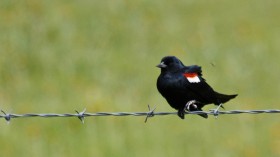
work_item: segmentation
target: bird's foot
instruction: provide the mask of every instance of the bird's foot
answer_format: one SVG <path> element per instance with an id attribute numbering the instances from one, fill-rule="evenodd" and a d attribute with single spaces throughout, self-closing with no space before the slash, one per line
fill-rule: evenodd
<path id="1" fill-rule="evenodd" d="M 190 111 L 190 107 L 192 107 L 196 109 L 197 109 L 197 105 L 196 104 L 194 104 L 198 102 L 195 100 L 190 100 L 192 101 L 188 101 L 184 108 L 184 112 L 186 110 Z"/>
<path id="2" fill-rule="evenodd" d="M 188 110 L 186 111 L 190 111 L 191 106 L 193 110 L 193 108 L 197 109 L 197 105 L 196 104 L 194 104 L 198 102 L 196 100 L 192 100 L 188 102 L 187 103 L 184 107 L 182 111 L 182 109 L 179 109 L 177 115 L 182 119 L 184 119 L 185 115 L 185 111 Z"/>
<path id="3" fill-rule="evenodd" d="M 214 109 L 213 113 L 214 113 L 215 118 L 217 118 L 219 114 L 219 108 L 224 106 L 221 106 L 224 104 L 220 103 L 220 105 L 217 105 L 219 106 L 215 109 Z"/>

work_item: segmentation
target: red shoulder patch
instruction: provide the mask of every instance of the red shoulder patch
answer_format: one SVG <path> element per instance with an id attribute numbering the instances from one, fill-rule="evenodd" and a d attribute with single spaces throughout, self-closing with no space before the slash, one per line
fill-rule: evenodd
<path id="1" fill-rule="evenodd" d="M 198 76 L 198 74 L 196 73 L 185 73 L 183 74 L 185 77 L 192 78 Z"/>
<path id="2" fill-rule="evenodd" d="M 200 82 L 200 78 L 199 78 L 197 73 L 185 73 L 183 74 L 186 79 L 191 83 L 199 83 Z"/>

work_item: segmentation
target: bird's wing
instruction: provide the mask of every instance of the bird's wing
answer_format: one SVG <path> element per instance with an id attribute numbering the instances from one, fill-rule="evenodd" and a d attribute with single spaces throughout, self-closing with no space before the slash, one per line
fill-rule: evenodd
<path id="1" fill-rule="evenodd" d="M 205 102 L 210 101 L 208 100 L 212 99 L 212 94 L 214 91 L 207 83 L 203 77 L 202 79 L 202 72 L 201 67 L 196 65 L 191 65 L 193 66 L 186 66 L 183 71 L 183 75 L 185 80 L 186 80 L 185 88 L 188 90 L 192 91 L 195 96 L 198 99 L 200 99 L 200 101 Z"/>
<path id="2" fill-rule="evenodd" d="M 187 80 L 191 83 L 198 83 L 202 81 L 206 81 L 202 78 L 202 70 L 200 66 L 194 65 L 190 65 L 192 66 L 186 66 L 181 70 L 183 70 L 183 74 Z"/>

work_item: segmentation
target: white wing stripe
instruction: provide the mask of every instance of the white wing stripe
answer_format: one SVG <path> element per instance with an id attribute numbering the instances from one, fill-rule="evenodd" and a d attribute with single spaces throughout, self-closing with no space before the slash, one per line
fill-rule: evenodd
<path id="1" fill-rule="evenodd" d="M 198 76 L 193 76 L 195 77 L 186 77 L 190 83 L 199 83 L 200 81 L 200 80 Z"/>

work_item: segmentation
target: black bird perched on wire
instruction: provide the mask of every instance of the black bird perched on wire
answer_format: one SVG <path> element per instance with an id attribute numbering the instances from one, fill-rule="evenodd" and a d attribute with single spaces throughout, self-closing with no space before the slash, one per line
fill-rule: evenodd
<path id="1" fill-rule="evenodd" d="M 202 111 L 202 107 L 208 104 L 214 104 L 219 106 L 217 110 L 221 107 L 223 107 L 222 104 L 236 97 L 237 94 L 233 95 L 229 95 L 221 94 L 215 91 L 206 83 L 204 78 L 202 78 L 202 72 L 201 67 L 196 65 L 186 66 L 177 58 L 174 56 L 167 56 L 162 59 L 160 64 L 156 66 L 162 70 L 157 80 L 157 89 L 161 94 L 174 109 L 178 110 L 178 116 L 182 119 L 184 119 L 185 111 Z M 198 114 L 204 118 L 208 118 L 207 114 Z"/>

